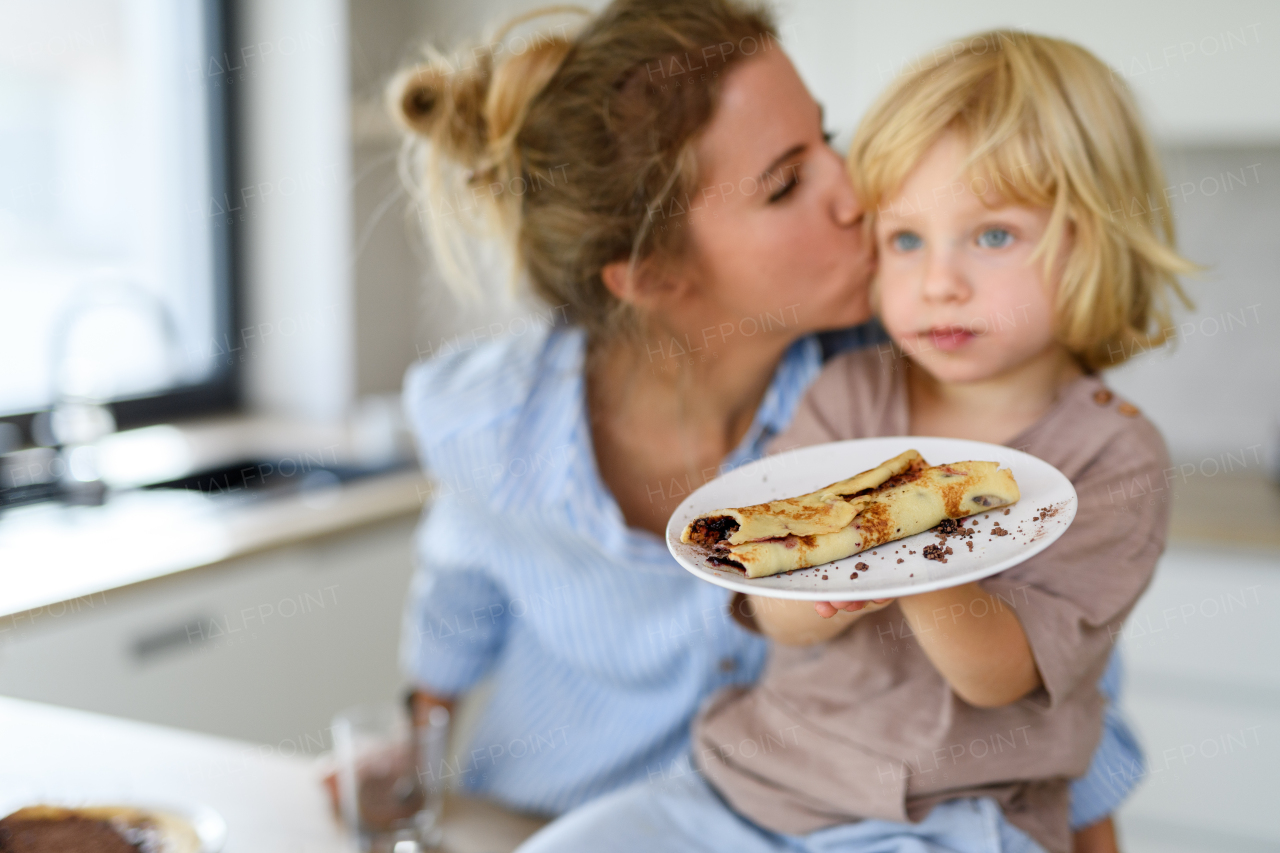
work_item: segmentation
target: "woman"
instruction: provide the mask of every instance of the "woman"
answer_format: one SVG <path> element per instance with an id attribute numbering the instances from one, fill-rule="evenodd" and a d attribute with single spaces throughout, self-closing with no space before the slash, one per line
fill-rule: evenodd
<path id="1" fill-rule="evenodd" d="M 425 464 L 441 487 L 418 536 L 421 562 L 406 615 L 403 656 L 421 708 L 446 704 L 488 675 L 494 690 L 469 754 L 432 772 L 461 775 L 464 787 L 525 811 L 555 814 L 626 783 L 669 773 L 687 751 L 688 724 L 699 703 L 718 688 L 756 679 L 766 650 L 761 640 L 734 623 L 725 591 L 695 580 L 670 559 L 661 536 L 669 514 L 688 491 L 722 470 L 758 457 L 765 442 L 785 425 L 823 356 L 816 332 L 853 327 L 869 318 L 867 287 L 872 260 L 860 226 L 861 212 L 838 155 L 825 144 L 820 109 L 777 44 L 769 16 L 722 0 L 616 0 L 574 37 L 529 37 L 521 49 L 473 51 L 452 65 L 441 58 L 407 71 L 392 85 L 393 108 L 408 129 L 427 144 L 420 164 L 433 199 L 442 198 L 441 163 L 463 167 L 465 199 L 486 203 L 537 294 L 571 322 L 418 365 L 407 378 L 406 401 Z M 1127 790 L 1098 792 L 1104 817 Z"/>

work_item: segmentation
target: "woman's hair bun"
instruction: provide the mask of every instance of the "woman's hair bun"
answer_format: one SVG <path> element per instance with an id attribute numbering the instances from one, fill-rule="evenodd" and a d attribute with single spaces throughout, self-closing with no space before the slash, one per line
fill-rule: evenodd
<path id="1" fill-rule="evenodd" d="M 390 82 L 386 90 L 388 110 L 403 128 L 435 145 L 444 157 L 470 169 L 484 172 L 513 165 L 515 137 L 528 106 L 551 78 L 572 45 L 563 27 L 515 39 L 512 45 L 505 41 L 514 28 L 538 17 L 585 12 L 577 7 L 557 6 L 537 10 L 511 20 L 485 44 L 465 47 L 450 57 L 428 47 L 425 61 L 400 71 Z"/>
<path id="2" fill-rule="evenodd" d="M 429 132 L 432 114 L 440 99 L 440 81 L 430 74 L 416 74 L 404 83 L 399 98 L 399 115 L 407 125 L 420 132 Z"/>
<path id="3" fill-rule="evenodd" d="M 444 155 L 468 167 L 475 167 L 484 156 L 489 143 L 484 108 L 492 76 L 491 63 L 483 58 L 466 68 L 459 68 L 435 54 L 426 62 L 400 72 L 388 86 L 388 107 L 393 117 L 407 130 L 438 145 Z"/>

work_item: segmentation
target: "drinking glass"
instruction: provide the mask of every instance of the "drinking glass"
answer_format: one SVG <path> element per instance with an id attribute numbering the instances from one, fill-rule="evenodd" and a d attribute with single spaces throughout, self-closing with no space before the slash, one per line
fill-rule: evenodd
<path id="1" fill-rule="evenodd" d="M 450 714 L 443 708 L 435 708 L 415 727 L 403 704 L 386 702 L 357 705 L 336 715 L 333 722 L 334 753 L 337 763 L 338 802 L 344 822 L 356 838 L 361 850 L 367 853 L 411 853 L 439 846 L 443 791 L 436 774 L 430 771 L 444 760 Z"/>

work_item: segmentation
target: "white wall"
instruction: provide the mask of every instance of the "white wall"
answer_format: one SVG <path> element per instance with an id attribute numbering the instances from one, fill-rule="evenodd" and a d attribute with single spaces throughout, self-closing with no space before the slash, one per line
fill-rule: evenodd
<path id="1" fill-rule="evenodd" d="M 851 128 L 895 73 L 927 53 L 973 33 L 996 27 L 1017 28 L 1070 39 L 1091 49 L 1129 81 L 1162 143 L 1280 143 L 1280 101 L 1268 87 L 1280 79 L 1280 5 L 1270 0 L 1224 0 L 1212 3 L 1170 2 L 1166 0 L 1081 0 L 1027 3 L 1023 0 L 895 0 L 891 3 L 865 0 L 792 0 L 780 3 L 784 42 L 818 98 L 826 103 L 834 127 Z"/>
<path id="2" fill-rule="evenodd" d="M 238 203 L 242 208 L 245 293 L 244 322 L 236 341 L 244 365 L 248 400 L 253 410 L 331 421 L 345 412 L 353 399 L 355 355 L 352 330 L 351 207 L 351 171 L 346 2 L 342 0 L 247 0 L 238 4 L 239 28 L 235 51 L 226 61 L 240 91 L 244 151 Z"/>
<path id="3" fill-rule="evenodd" d="M 1280 474 L 1280 302 L 1280 147 L 1216 147 L 1166 149 L 1164 156 L 1168 184 L 1181 190 L 1171 206 L 1182 252 L 1206 268 L 1203 274 L 1186 278 L 1183 284 L 1196 306 L 1191 310 L 1180 309 L 1174 314 L 1183 338 L 1171 346 L 1139 355 L 1106 377 L 1108 382 L 1143 409 L 1162 430 L 1174 459 L 1214 469 L 1213 459 L 1225 467 L 1224 453 L 1245 461 L 1255 475 L 1263 467 Z"/>
<path id="4" fill-rule="evenodd" d="M 475 257 L 484 300 L 459 300 L 448 290 L 423 239 L 420 219 L 407 209 L 409 202 L 395 168 L 401 134 L 386 116 L 381 97 L 386 80 L 402 65 L 420 57 L 420 48 L 426 41 L 447 49 L 462 41 L 481 40 L 486 32 L 519 14 L 548 5 L 544 0 L 475 0 L 463 3 L 392 0 L 350 0 L 350 22 L 354 143 L 355 279 L 356 388 L 360 394 L 398 391 L 407 365 L 432 354 L 505 334 L 507 328 L 527 328 L 529 312 L 541 309 L 528 299 L 512 298 L 506 262 L 489 247 L 476 246 Z M 583 6 L 601 8 L 604 0 L 588 0 Z"/>

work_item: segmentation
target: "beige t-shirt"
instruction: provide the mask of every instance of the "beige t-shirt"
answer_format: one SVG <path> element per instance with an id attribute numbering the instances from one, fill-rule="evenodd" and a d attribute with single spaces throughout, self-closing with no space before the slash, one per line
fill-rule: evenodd
<path id="1" fill-rule="evenodd" d="M 919 821 L 939 801 L 968 796 L 995 797 L 1009 820 L 1054 853 L 1069 851 L 1068 782 L 1084 774 L 1100 739 L 1104 702 L 1096 687 L 1123 622 L 1148 583 L 1164 544 L 1168 521 L 1167 452 L 1158 431 L 1133 407 L 1115 397 L 1097 377 L 1083 377 L 1066 387 L 1048 414 L 1007 444 L 1051 463 L 1071 480 L 1079 496 L 1078 516 L 1058 541 L 1032 559 L 979 583 L 1001 606 L 1013 608 L 1025 631 L 1044 685 L 1020 701 L 995 709 L 977 709 L 956 696 L 925 656 L 896 603 L 863 618 L 833 641 L 806 647 L 774 646 L 763 677 L 754 687 L 729 689 L 709 699 L 694 724 L 696 763 L 721 794 L 744 816 L 778 833 L 801 834 L 865 818 Z M 809 389 L 790 428 L 773 442 L 770 453 L 834 440 L 908 434 L 908 408 L 902 362 L 865 349 L 835 358 Z M 949 614 L 942 613 L 919 631 L 946 631 Z"/>

